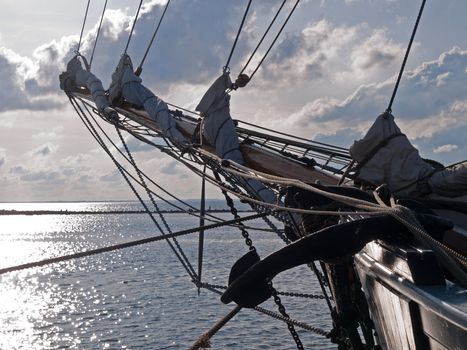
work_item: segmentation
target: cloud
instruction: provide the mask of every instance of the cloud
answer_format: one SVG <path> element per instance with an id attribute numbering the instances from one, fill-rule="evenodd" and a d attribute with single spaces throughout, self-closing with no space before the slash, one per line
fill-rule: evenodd
<path id="1" fill-rule="evenodd" d="M 6 161 L 6 151 L 5 149 L 0 147 L 0 169 L 2 168 Z"/>
<path id="2" fill-rule="evenodd" d="M 29 155 L 34 157 L 41 156 L 39 157 L 44 157 L 56 152 L 58 148 L 58 146 L 54 144 L 50 143 L 46 143 L 46 144 L 39 146 L 32 150 L 26 153 Z"/>
<path id="3" fill-rule="evenodd" d="M 103 182 L 118 183 L 122 182 L 122 176 L 118 170 L 114 170 L 110 172 L 99 177 L 99 180 Z"/>
<path id="4" fill-rule="evenodd" d="M 403 49 L 402 45 L 395 43 L 388 39 L 384 29 L 372 29 L 366 23 L 352 26 L 335 26 L 328 21 L 324 19 L 309 25 L 299 32 L 292 32 L 284 35 L 265 62 L 262 68 L 258 73 L 265 82 L 269 84 L 273 81 L 280 86 L 286 85 L 290 86 L 305 81 L 318 81 L 325 79 L 343 83 L 350 78 L 364 81 L 369 76 L 374 78 L 376 74 L 381 74 L 393 69 L 395 64 Z"/>
<path id="5" fill-rule="evenodd" d="M 145 84 L 165 90 L 170 84 L 183 82 L 198 83 L 210 81 L 213 75 L 220 74 L 222 67 L 225 63 L 244 7 L 232 1 L 222 1 L 208 4 L 191 2 L 172 2 L 165 16 L 154 43 L 146 59 L 142 74 Z M 123 10 L 108 10 L 105 15 L 93 63 L 94 69 L 106 84 L 124 49 L 133 20 L 133 14 Z M 151 1 L 145 5 L 141 11 L 128 51 L 132 58 L 135 66 L 139 64 L 158 22 L 164 7 L 161 1 Z M 82 52 L 85 56 L 89 57 L 95 38 L 97 24 L 83 39 Z M 211 18 L 221 19 L 214 21 L 210 21 L 208 25 L 199 19 L 204 17 L 207 11 Z M 236 54 L 241 55 L 246 48 L 245 41 L 238 45 Z"/>
<path id="6" fill-rule="evenodd" d="M 60 173 L 57 171 L 33 171 L 20 176 L 21 181 L 30 182 L 53 182 L 58 185 L 64 181 L 60 178 Z"/>
<path id="7" fill-rule="evenodd" d="M 433 148 L 433 153 L 446 153 L 451 152 L 458 149 L 458 146 L 453 144 L 447 144 L 439 146 L 434 149 Z"/>
<path id="8" fill-rule="evenodd" d="M 195 2 L 172 3 L 166 15 L 155 42 L 147 57 L 142 76 L 146 85 L 157 87 L 158 91 L 167 91 L 172 84 L 187 82 L 191 84 L 207 83 L 220 73 L 229 53 L 244 7 L 229 1 L 218 1 L 214 5 Z M 77 46 L 78 37 L 73 35 L 63 37 L 40 46 L 34 52 L 32 58 L 23 57 L 8 49 L 0 46 L 0 78 L 4 87 L 0 93 L 0 112 L 17 109 L 46 110 L 60 108 L 64 105 L 63 93 L 59 89 L 58 76 L 63 71 Z M 93 72 L 108 86 L 111 74 L 116 66 L 125 46 L 133 20 L 133 13 L 129 13 L 128 9 L 108 9 L 105 14 L 93 62 Z M 164 1 L 150 1 L 143 6 L 128 51 L 137 67 L 145 51 L 165 5 Z M 81 53 L 89 59 L 94 45 L 98 26 L 97 22 L 93 28 L 85 33 L 81 46 Z M 241 57 L 248 47 L 248 34 L 244 36 L 237 46 L 235 54 Z M 210 21 L 209 25 L 198 19 L 205 15 L 207 10 L 213 18 L 218 18 L 223 20 Z"/>
<path id="9" fill-rule="evenodd" d="M 155 150 L 154 146 L 148 144 L 139 140 L 133 136 L 132 135 L 128 135 L 124 137 L 125 142 L 129 150 L 133 153 L 138 152 L 142 152 L 153 151 Z M 122 143 L 119 143 L 118 146 L 121 151 L 126 155 L 126 151 Z"/>
<path id="10" fill-rule="evenodd" d="M 63 138 L 63 136 L 62 132 L 66 129 L 62 126 L 58 126 L 46 131 L 41 131 L 32 135 L 32 138 L 37 139 L 54 140 L 58 140 Z"/>
<path id="11" fill-rule="evenodd" d="M 23 109 L 42 110 L 55 109 L 64 105 L 43 92 L 51 92 L 51 86 L 46 86 L 48 83 L 42 81 L 41 75 L 37 74 L 39 67 L 37 62 L 18 55 L 12 51 L 0 46 L 0 79 L 2 82 L 2 88 L 0 91 L 0 112 L 10 110 Z M 56 79 L 57 75 L 52 76 Z"/>
<path id="12" fill-rule="evenodd" d="M 25 168 L 21 165 L 17 165 L 10 168 L 10 174 L 17 175 L 21 175 L 26 173 L 26 172 Z"/>
<path id="13" fill-rule="evenodd" d="M 424 63 L 404 75 L 393 108 L 396 120 L 411 139 L 428 138 L 439 132 L 448 128 L 454 129 L 466 124 L 465 117 L 467 110 L 467 74 L 465 70 L 467 63 L 467 52 L 458 48 L 454 48 L 444 53 L 436 60 Z M 392 78 L 381 83 L 362 85 L 353 93 L 343 100 L 327 98 L 320 98 L 306 104 L 298 111 L 288 118 L 288 124 L 302 130 L 305 128 L 312 135 L 322 134 L 327 135 L 333 134 L 340 130 L 349 129 L 363 133 L 379 113 L 383 112 L 389 100 L 396 79 Z M 444 84 L 438 84 L 441 78 Z"/>

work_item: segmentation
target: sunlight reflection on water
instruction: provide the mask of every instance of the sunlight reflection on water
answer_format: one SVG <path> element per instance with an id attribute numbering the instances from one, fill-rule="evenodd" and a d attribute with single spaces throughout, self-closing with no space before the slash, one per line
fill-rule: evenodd
<path id="1" fill-rule="evenodd" d="M 166 244 L 161 242 L 27 270 L 0 275 L 0 349 L 54 349 L 58 348 L 89 349 L 143 348 L 148 349 L 185 349 L 233 307 L 221 304 L 218 296 L 203 290 L 199 298 L 196 289 Z M 0 216 L 0 268 L 155 235 L 156 231 L 145 215 L 132 215 L 86 215 Z M 295 348 L 284 324 L 245 309 L 213 339 L 213 348 L 245 349 L 254 347 L 259 348 Z M 243 240 L 236 230 L 228 228 L 206 233 L 204 269 L 203 276 L 210 283 L 225 284 L 231 265 L 245 250 Z M 329 330 L 330 322 L 323 302 L 314 300 L 304 302 L 284 297 L 284 301 L 291 315 L 301 320 L 312 321 L 318 316 L 315 325 Z M 318 293 L 318 287 L 311 278 L 303 279 L 304 270 L 292 270 L 289 275 L 277 279 L 288 289 L 310 293 Z M 84 204 L 71 203 L 66 210 L 81 210 L 105 210 L 128 207 L 128 203 Z M 278 248 L 281 244 L 262 233 L 252 233 L 255 242 L 263 255 Z M 197 225 L 197 220 L 180 214 L 170 214 L 167 218 L 174 231 Z M 335 348 L 327 341 L 306 332 L 299 332 L 307 348 L 326 349 Z M 196 263 L 198 243 L 196 236 L 188 236 L 179 240 L 191 262 Z M 40 208 L 23 205 L 21 209 L 50 210 L 55 206 L 48 203 Z M 64 204 L 60 202 L 55 208 L 63 208 Z M 266 307 L 275 309 L 268 301 Z"/>

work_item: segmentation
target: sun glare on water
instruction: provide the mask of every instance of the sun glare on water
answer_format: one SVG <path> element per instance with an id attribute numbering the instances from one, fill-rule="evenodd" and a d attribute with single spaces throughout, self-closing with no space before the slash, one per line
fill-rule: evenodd
<path id="1" fill-rule="evenodd" d="M 54 339 L 53 334 L 55 325 L 49 321 L 66 308 L 68 313 L 73 308 L 73 303 L 56 300 L 59 294 L 57 290 L 58 286 L 50 281 L 50 274 L 64 269 L 74 263 L 67 263 L 66 265 L 60 264 L 11 272 L 0 275 L 0 321 L 2 328 L 0 335 L 0 349 L 43 349 L 51 345 L 50 341 Z M 70 253 L 75 247 L 71 247 L 62 239 L 58 239 L 54 233 L 71 231 L 78 223 L 76 218 L 60 215 L 1 215 L 0 220 L 0 268 L 5 268 Z M 45 338 L 37 335 L 40 333 L 50 334 Z M 67 343 L 72 344 L 73 340 Z"/>

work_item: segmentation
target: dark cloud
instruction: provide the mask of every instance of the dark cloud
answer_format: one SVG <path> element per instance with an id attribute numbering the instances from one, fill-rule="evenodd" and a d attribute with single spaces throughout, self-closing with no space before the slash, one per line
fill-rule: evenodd
<path id="1" fill-rule="evenodd" d="M 33 152 L 33 155 L 36 156 L 46 156 L 50 154 L 51 152 L 51 151 L 48 145 L 45 146 Z"/>
<path id="2" fill-rule="evenodd" d="M 26 173 L 26 169 L 23 166 L 19 165 L 17 166 L 11 167 L 9 173 L 15 175 L 21 175 Z"/>
<path id="3" fill-rule="evenodd" d="M 115 170 L 111 172 L 101 176 L 99 178 L 100 181 L 110 183 L 121 183 L 122 181 L 122 177 L 119 171 L 117 170 Z"/>
<path id="4" fill-rule="evenodd" d="M 178 173 L 178 163 L 174 160 L 172 160 L 160 167 L 160 172 L 166 175 L 174 175 Z"/>
<path id="5" fill-rule="evenodd" d="M 58 183 L 63 181 L 60 177 L 60 173 L 57 171 L 38 171 L 34 172 L 27 172 L 23 175 L 19 176 L 21 181 L 30 182 L 53 182 Z"/>
<path id="6" fill-rule="evenodd" d="M 44 110 L 55 109 L 63 106 L 64 104 L 43 94 L 38 87 L 41 86 L 38 80 L 26 78 L 34 68 L 33 63 L 27 59 L 19 57 L 11 51 L 0 48 L 0 81 L 2 81 L 2 88 L 0 91 L 0 112 L 11 110 L 23 109 L 38 110 Z M 48 93 L 51 91 L 51 87 L 49 86 L 43 90 Z M 57 79 L 57 74 L 54 74 L 54 79 Z"/>

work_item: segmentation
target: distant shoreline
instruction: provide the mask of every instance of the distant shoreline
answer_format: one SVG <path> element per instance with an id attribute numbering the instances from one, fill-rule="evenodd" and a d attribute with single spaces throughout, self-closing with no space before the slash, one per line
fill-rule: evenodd
<path id="1" fill-rule="evenodd" d="M 143 214 L 148 213 L 144 210 L 137 210 L 133 211 L 127 210 L 100 211 L 84 211 L 62 210 L 0 210 L 0 216 L 3 215 L 95 215 L 124 214 Z M 180 210 L 162 210 L 158 212 L 152 210 L 151 213 L 174 214 L 184 213 L 188 212 L 193 213 L 199 213 L 198 210 L 187 209 L 186 211 Z M 211 209 L 205 211 L 208 213 L 223 213 L 230 212 L 230 210 L 226 209 Z M 252 212 L 252 210 L 236 210 L 239 212 Z"/>

